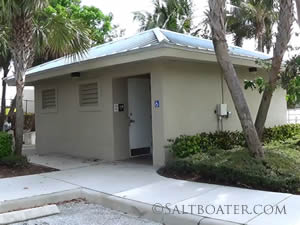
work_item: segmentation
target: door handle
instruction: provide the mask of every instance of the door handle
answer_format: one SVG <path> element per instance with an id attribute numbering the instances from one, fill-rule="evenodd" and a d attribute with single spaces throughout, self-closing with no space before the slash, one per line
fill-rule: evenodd
<path id="1" fill-rule="evenodd" d="M 134 123 L 136 121 L 131 119 L 130 118 L 130 123 Z"/>

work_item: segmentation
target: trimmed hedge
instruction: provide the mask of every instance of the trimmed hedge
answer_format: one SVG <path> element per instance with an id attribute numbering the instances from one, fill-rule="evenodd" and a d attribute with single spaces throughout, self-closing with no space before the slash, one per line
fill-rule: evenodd
<path id="1" fill-rule="evenodd" d="M 284 148 L 279 146 L 275 149 L 266 149 L 265 154 L 265 160 L 259 160 L 255 159 L 243 148 L 238 148 L 226 151 L 224 150 L 214 150 L 200 153 L 184 159 L 176 159 L 175 161 L 171 162 L 165 167 L 159 170 L 161 174 L 169 177 L 173 177 L 181 179 L 193 179 L 193 181 L 205 182 L 229 185 L 273 191 L 295 193 L 300 194 L 300 151 L 292 147 Z"/>
<path id="2" fill-rule="evenodd" d="M 178 158 L 184 158 L 201 152 L 205 152 L 212 149 L 221 149 L 228 150 L 238 146 L 246 147 L 246 142 L 243 133 L 238 131 L 230 132 L 232 131 L 226 131 L 218 132 L 220 131 L 212 133 L 202 133 L 194 135 L 195 136 L 182 135 L 174 139 L 167 140 L 171 143 L 168 147 Z M 271 128 L 266 128 L 264 134 L 263 140 L 265 144 L 269 143 L 273 141 L 283 141 L 296 135 L 300 133 L 300 124 L 291 124 L 287 125 L 278 126 Z"/>
<path id="3" fill-rule="evenodd" d="M 12 144 L 13 144 L 12 140 L 12 136 L 9 134 L 4 132 L 0 132 L 0 159 L 4 157 L 9 156 L 12 154 Z"/>
<path id="4" fill-rule="evenodd" d="M 207 133 L 202 133 L 192 136 L 182 135 L 179 137 L 174 139 L 170 139 L 169 142 L 171 143 L 168 147 L 175 155 L 175 156 L 179 158 L 184 158 L 196 154 L 200 152 L 209 150 L 214 149 L 223 149 L 227 150 L 231 149 L 235 146 L 245 146 L 245 139 L 242 133 L 237 131 L 233 132 L 227 131 L 221 131 L 223 132 Z"/>
<path id="5" fill-rule="evenodd" d="M 300 124 L 286 124 L 288 125 L 277 126 L 270 128 L 265 128 L 264 132 L 264 136 L 263 138 L 265 143 L 269 143 L 273 141 L 285 141 L 285 140 L 293 137 L 300 134 Z"/>

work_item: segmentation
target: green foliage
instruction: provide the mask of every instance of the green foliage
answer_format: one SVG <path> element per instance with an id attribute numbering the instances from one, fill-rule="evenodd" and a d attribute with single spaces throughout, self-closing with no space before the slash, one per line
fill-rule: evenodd
<path id="1" fill-rule="evenodd" d="M 292 138 L 299 134 L 300 134 L 300 124 L 289 124 L 287 125 L 277 126 L 270 128 L 265 128 L 264 130 L 264 134 L 263 138 L 265 143 L 269 143 L 273 141 L 284 141 L 287 139 Z"/>
<path id="2" fill-rule="evenodd" d="M 12 154 L 12 136 L 10 134 L 2 132 L 0 132 L 0 159 L 4 157 L 8 156 Z"/>
<path id="3" fill-rule="evenodd" d="M 244 39 L 256 38 L 260 35 L 263 35 L 263 49 L 267 48 L 266 49 L 269 53 L 272 47 L 273 31 L 274 26 L 278 21 L 278 0 L 262 0 L 258 1 L 252 0 L 230 0 L 230 4 L 233 6 L 231 11 L 227 15 L 227 29 L 229 33 L 233 34 L 234 44 L 238 46 L 242 47 Z"/>
<path id="4" fill-rule="evenodd" d="M 151 29 L 157 27 L 181 33 L 191 33 L 192 27 L 192 19 L 193 13 L 192 9 L 193 5 L 191 0 L 153 0 L 154 8 L 154 13 L 146 12 L 134 12 L 134 19 L 140 23 L 140 30 L 142 31 Z"/>
<path id="5" fill-rule="evenodd" d="M 35 56 L 37 57 L 46 58 L 43 62 L 55 58 L 67 55 L 78 56 L 82 56 L 91 45 L 91 40 L 89 36 L 89 29 L 79 20 L 67 18 L 60 14 L 56 13 L 56 11 L 50 10 L 50 6 L 48 5 L 48 1 L 23 1 L 12 0 L 10 1 L 0 1 L 0 8 L 3 12 L 0 17 L 0 26 L 6 29 L 0 29 L 0 43 L 8 43 L 8 51 L 12 53 L 19 50 L 12 47 L 15 46 L 15 41 L 26 41 L 27 39 L 21 39 L 26 34 L 31 34 L 33 39 L 32 46 L 28 46 L 28 48 L 33 48 L 34 52 L 25 59 L 31 62 Z M 17 15 L 21 15 L 21 19 L 26 13 L 26 18 L 20 22 L 28 22 L 28 26 L 29 32 L 20 34 L 18 31 L 18 36 L 14 36 L 15 32 L 14 31 Z M 25 65 L 32 66 L 26 62 Z M 35 65 L 39 63 L 34 63 Z"/>
<path id="6" fill-rule="evenodd" d="M 287 91 L 287 96 L 286 96 L 289 109 L 290 108 L 294 108 L 295 106 L 300 104 L 300 76 L 299 76 L 292 80 L 291 80 L 288 86 Z"/>
<path id="7" fill-rule="evenodd" d="M 300 72 L 299 74 L 300 68 L 300 56 L 298 55 L 299 56 L 295 56 L 286 62 L 285 66 L 285 70 L 280 74 L 282 86 L 286 91 L 287 89 L 287 98 L 288 106 L 289 108 L 293 108 L 298 104 L 300 104 Z"/>
<path id="8" fill-rule="evenodd" d="M 243 43 L 243 41 L 245 38 L 249 39 L 253 37 L 255 34 L 255 28 L 252 23 L 247 22 L 249 16 L 244 8 L 243 9 L 240 7 L 242 2 L 244 1 L 240 0 L 231 0 L 230 2 L 233 6 L 237 6 L 236 7 L 235 9 L 234 7 L 231 14 L 228 13 L 226 18 L 227 22 L 227 30 L 228 32 L 233 34 L 233 40 L 235 45 L 238 46 L 242 47 Z"/>
<path id="9" fill-rule="evenodd" d="M 183 158 L 204 151 L 215 149 L 223 149 L 227 150 L 232 148 L 237 145 L 241 146 L 245 146 L 245 141 L 244 137 L 242 133 L 237 131 L 236 132 L 224 131 L 223 132 L 207 133 L 202 133 L 192 136 L 182 135 L 177 138 L 169 140 L 171 144 L 168 146 L 173 153 L 174 153 L 176 157 Z"/>
<path id="10" fill-rule="evenodd" d="M 0 159 L 0 165 L 6 166 L 10 168 L 24 168 L 28 167 L 29 163 L 29 162 L 26 156 L 8 155 L 10 156 L 8 156 L 1 158 Z"/>
<path id="11" fill-rule="evenodd" d="M 290 60 L 286 61 L 285 66 L 285 70 L 281 72 L 277 82 L 277 86 L 280 86 L 287 91 L 286 99 L 287 99 L 288 108 L 293 108 L 300 103 L 300 56 L 293 56 Z M 260 94 L 268 87 L 268 82 L 265 81 L 263 77 L 258 77 L 253 80 L 244 80 L 244 89 L 258 90 Z M 256 63 L 266 71 L 269 71 L 271 67 L 271 61 L 265 60 L 257 60 Z"/>
<path id="12" fill-rule="evenodd" d="M 209 182 L 221 184 L 225 184 L 258 189 L 265 189 L 271 191 L 275 191 L 295 193 L 300 193 L 300 147 L 295 144 L 300 141 L 300 135 L 297 140 L 293 140 L 288 143 L 279 143 L 267 145 L 265 148 L 265 156 L 264 160 L 258 160 L 253 158 L 246 150 L 241 147 L 226 151 L 222 150 L 216 150 L 204 152 L 199 152 L 198 154 L 182 159 L 177 159 L 160 170 L 161 173 L 169 176 L 178 178 L 183 177 L 198 178 L 200 182 Z"/>
<path id="13" fill-rule="evenodd" d="M 258 90 L 261 95 L 265 89 L 267 85 L 267 84 L 264 79 L 263 77 L 257 77 L 256 79 L 252 80 L 244 80 L 244 87 L 246 90 L 250 88 L 253 90 L 258 89 Z"/>
<path id="14" fill-rule="evenodd" d="M 222 131 L 224 132 L 206 133 L 202 133 L 191 136 L 186 135 L 182 135 L 174 139 L 169 140 L 170 144 L 168 147 L 173 154 L 178 158 L 183 158 L 202 152 L 207 152 L 216 149 L 230 150 L 237 146 L 246 147 L 246 141 L 242 132 L 236 131 L 233 132 L 229 131 Z M 270 128 L 265 128 L 263 139 L 264 143 L 269 143 L 273 141 L 284 141 L 289 138 L 293 137 L 300 133 L 300 124 L 290 124 L 288 125 L 277 126 Z"/>
<path id="15" fill-rule="evenodd" d="M 36 56 L 33 65 L 34 66 L 47 62 L 66 55 L 73 55 L 76 53 L 86 53 L 81 49 L 85 50 L 95 45 L 101 44 L 123 35 L 124 30 L 119 30 L 118 26 L 112 24 L 112 14 L 107 15 L 103 14 L 101 10 L 92 6 L 81 6 L 81 0 L 50 0 L 48 7 L 44 9 L 36 19 L 36 34 L 37 38 L 36 45 Z M 82 54 L 75 54 L 75 56 L 82 56 Z"/>
<path id="16" fill-rule="evenodd" d="M 58 14 L 66 19 L 75 20 L 80 20 L 86 28 L 88 26 L 90 39 L 93 41 L 93 45 L 99 44 L 103 44 L 108 36 L 113 27 L 111 23 L 112 19 L 112 15 L 106 15 L 99 9 L 93 6 L 81 6 L 81 0 L 50 0 L 50 5 L 47 10 L 48 12 Z"/>

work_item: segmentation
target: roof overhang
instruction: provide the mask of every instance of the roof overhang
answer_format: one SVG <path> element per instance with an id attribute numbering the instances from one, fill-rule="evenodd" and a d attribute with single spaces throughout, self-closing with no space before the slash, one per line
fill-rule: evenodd
<path id="1" fill-rule="evenodd" d="M 73 63 L 59 67 L 53 68 L 39 72 L 34 73 L 30 73 L 26 75 L 26 84 L 29 85 L 40 80 L 48 79 L 72 73 L 73 72 L 80 72 L 97 69 L 128 63 L 131 63 L 148 60 L 159 58 L 166 58 L 181 59 L 190 61 L 201 62 L 217 62 L 217 60 L 214 52 L 210 50 L 201 49 L 195 48 L 188 48 L 183 46 L 170 44 L 162 42 L 161 44 L 151 46 L 130 51 L 107 56 Z M 230 55 L 233 64 L 236 65 L 250 67 L 259 67 L 256 62 L 256 59 L 248 57 L 236 55 Z M 14 77 L 7 77 L 6 82 L 11 86 L 15 85 Z"/>

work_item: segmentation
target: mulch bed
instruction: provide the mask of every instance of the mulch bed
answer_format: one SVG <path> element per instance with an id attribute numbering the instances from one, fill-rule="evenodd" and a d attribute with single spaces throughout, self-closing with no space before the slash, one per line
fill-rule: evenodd
<path id="1" fill-rule="evenodd" d="M 23 168 L 11 168 L 6 166 L 0 165 L 0 178 L 5 178 L 21 176 L 29 175 L 38 174 L 56 171 L 60 171 L 59 170 L 52 168 L 34 164 L 29 164 L 27 167 Z"/>
<path id="2" fill-rule="evenodd" d="M 236 187 L 250 189 L 254 190 L 271 191 L 265 188 L 254 188 L 247 185 L 241 183 L 237 184 L 233 184 L 228 182 L 215 182 L 208 179 L 203 178 L 198 174 L 178 174 L 167 171 L 162 170 L 164 169 L 160 169 L 156 172 L 160 175 L 165 177 L 174 179 L 179 180 L 184 180 L 194 182 L 212 184 L 219 185 L 223 185 L 232 187 Z M 295 192 L 297 193 L 292 193 L 295 195 L 300 195 L 300 192 Z"/>

